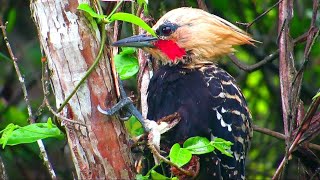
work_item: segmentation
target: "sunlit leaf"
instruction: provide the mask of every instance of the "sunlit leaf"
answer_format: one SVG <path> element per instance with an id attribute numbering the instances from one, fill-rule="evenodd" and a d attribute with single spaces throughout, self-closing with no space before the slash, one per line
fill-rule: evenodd
<path id="1" fill-rule="evenodd" d="M 14 129 L 12 128 L 13 124 L 10 124 L 10 128 L 8 131 L 4 131 L 2 135 L 0 143 L 2 144 L 4 149 L 5 144 L 6 145 L 15 145 L 19 144 L 36 142 L 37 140 L 52 137 L 59 138 L 63 137 L 63 136 L 60 130 L 49 120 L 49 122 L 47 123 L 36 123 L 32 124 L 22 127 L 17 128 L 17 126 L 16 125 Z"/>
<path id="2" fill-rule="evenodd" d="M 142 134 L 143 134 L 144 131 L 141 124 L 135 116 L 131 116 L 129 120 L 127 121 L 125 121 L 125 125 L 128 131 L 131 136 L 138 136 Z"/>
<path id="3" fill-rule="evenodd" d="M 148 176 L 144 176 L 141 174 L 137 174 L 135 178 L 137 180 L 149 180 L 149 174 Z"/>
<path id="4" fill-rule="evenodd" d="M 224 140 L 225 139 L 219 138 L 215 138 L 212 142 L 211 140 L 211 144 L 218 150 L 223 154 L 229 156 L 229 157 L 233 157 L 231 149 L 231 147 L 233 144 L 232 142 Z"/>
<path id="5" fill-rule="evenodd" d="M 48 128 L 53 128 L 53 125 L 51 117 L 49 117 L 47 121 L 47 124 Z"/>
<path id="6" fill-rule="evenodd" d="M 12 135 L 14 130 L 20 127 L 17 125 L 15 125 L 11 123 L 10 124 L 6 126 L 6 128 L 1 131 L 2 135 L 0 139 L 0 144 L 2 144 L 2 148 L 3 148 L 7 145 L 9 140 Z"/>
<path id="7" fill-rule="evenodd" d="M 187 149 L 193 154 L 205 154 L 211 152 L 215 149 L 210 143 L 210 142 L 207 138 L 196 136 L 197 137 L 192 137 L 188 139 L 184 142 L 183 147 Z"/>
<path id="8" fill-rule="evenodd" d="M 139 64 L 137 58 L 134 56 L 133 52 L 135 51 L 130 50 L 133 48 L 125 48 L 122 52 L 114 57 L 114 58 L 116 69 L 119 74 L 121 80 L 123 80 L 128 79 L 132 77 L 138 72 L 139 68 Z"/>
<path id="9" fill-rule="evenodd" d="M 318 92 L 312 99 L 314 100 L 315 99 L 319 97 L 320 97 L 320 92 Z"/>
<path id="10" fill-rule="evenodd" d="M 83 3 L 81 5 L 80 3 L 77 9 L 80 10 L 87 12 L 90 16 L 95 18 L 102 19 L 106 18 L 108 16 L 98 14 L 91 8 L 89 4 Z"/>
<path id="11" fill-rule="evenodd" d="M 168 180 L 171 179 L 153 170 L 151 170 L 151 178 L 155 180 Z"/>
<path id="12" fill-rule="evenodd" d="M 144 10 L 145 11 L 143 12 L 148 14 L 148 0 L 137 0 L 137 3 L 141 6 L 143 6 Z"/>
<path id="13" fill-rule="evenodd" d="M 6 27 L 7 32 L 12 32 L 12 30 L 13 30 L 16 23 L 17 17 L 17 12 L 16 8 L 11 8 L 8 14 L 7 20 L 8 18 L 8 23 Z"/>
<path id="14" fill-rule="evenodd" d="M 123 47 L 121 53 L 119 54 L 124 55 L 133 55 L 136 51 L 136 49 L 131 47 Z"/>
<path id="15" fill-rule="evenodd" d="M 132 14 L 120 12 L 112 15 L 110 19 L 112 21 L 119 20 L 132 23 L 133 24 L 135 24 L 142 28 L 151 34 L 151 35 L 156 36 L 156 35 L 153 29 L 140 18 Z"/>
<path id="16" fill-rule="evenodd" d="M 148 0 L 137 0 L 137 3 L 140 5 L 148 4 Z"/>
<path id="17" fill-rule="evenodd" d="M 0 60 L 4 60 L 11 61 L 11 59 L 7 56 L 4 54 L 0 52 Z"/>
<path id="18" fill-rule="evenodd" d="M 174 163 L 180 167 L 186 164 L 191 160 L 192 156 L 191 152 L 188 150 L 184 148 L 181 148 L 179 144 L 177 143 L 172 146 L 172 147 L 169 154 L 170 160 L 170 161 Z"/>

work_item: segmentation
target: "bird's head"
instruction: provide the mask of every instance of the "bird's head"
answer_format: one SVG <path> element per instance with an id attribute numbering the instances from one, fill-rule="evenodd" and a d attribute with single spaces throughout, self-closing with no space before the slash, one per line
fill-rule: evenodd
<path id="1" fill-rule="evenodd" d="M 219 57 L 230 53 L 234 51 L 233 46 L 244 44 L 253 44 L 254 40 L 242 30 L 229 22 L 219 17 L 198 9 L 184 7 L 182 8 L 174 9 L 165 14 L 153 27 L 158 37 L 153 37 L 147 34 L 145 34 L 129 37 L 118 41 L 113 44 L 115 46 L 139 47 L 150 53 L 154 57 L 159 60 L 164 64 L 176 64 L 180 62 L 185 63 L 190 63 L 192 64 L 213 61 Z"/>

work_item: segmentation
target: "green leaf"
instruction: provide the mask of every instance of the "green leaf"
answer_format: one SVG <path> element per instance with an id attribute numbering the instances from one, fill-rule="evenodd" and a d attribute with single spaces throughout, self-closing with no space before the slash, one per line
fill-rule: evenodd
<path id="1" fill-rule="evenodd" d="M 91 8 L 89 4 L 83 3 L 79 4 L 79 5 L 77 9 L 80 10 L 87 12 L 91 17 L 97 18 L 102 20 L 103 19 L 107 17 L 108 16 L 98 14 Z"/>
<path id="2" fill-rule="evenodd" d="M 143 134 L 144 131 L 141 124 L 135 116 L 131 116 L 129 120 L 127 121 L 125 121 L 125 125 L 128 131 L 131 136 L 138 136 L 142 134 Z"/>
<path id="3" fill-rule="evenodd" d="M 320 92 L 319 92 L 311 99 L 314 100 L 319 97 L 320 97 Z"/>
<path id="4" fill-rule="evenodd" d="M 8 23 L 6 27 L 7 32 L 12 32 L 13 29 L 16 23 L 17 17 L 17 12 L 16 8 L 11 8 L 8 14 L 7 20 L 8 18 Z"/>
<path id="5" fill-rule="evenodd" d="M 49 117 L 47 121 L 47 124 L 48 128 L 53 128 L 53 125 L 51 117 Z"/>
<path id="6" fill-rule="evenodd" d="M 137 180 L 149 180 L 149 175 L 144 176 L 141 174 L 137 174 L 135 178 Z"/>
<path id="7" fill-rule="evenodd" d="M 144 13 L 148 14 L 148 0 L 137 0 L 137 4 L 138 2 L 139 6 L 143 6 L 144 12 Z"/>
<path id="8" fill-rule="evenodd" d="M 128 47 L 122 47 L 121 50 L 122 50 L 120 54 L 123 55 L 134 55 L 135 51 L 136 53 L 136 48 Z"/>
<path id="9" fill-rule="evenodd" d="M 188 139 L 184 142 L 183 147 L 187 149 L 193 154 L 204 154 L 212 152 L 215 148 L 211 145 L 209 140 L 207 138 L 196 136 L 197 137 L 192 137 Z"/>
<path id="10" fill-rule="evenodd" d="M 16 129 L 11 133 L 9 134 L 10 136 L 8 137 L 4 136 L 4 132 L 3 134 L 0 142 L 3 146 L 3 149 L 5 145 L 15 145 L 19 144 L 36 142 L 37 140 L 52 137 L 60 138 L 63 137 L 63 136 L 60 130 L 49 120 L 49 122 L 47 123 L 36 123 L 32 124 Z M 3 138 L 8 138 L 6 142 L 2 141 Z"/>
<path id="11" fill-rule="evenodd" d="M 153 170 L 151 170 L 151 178 L 155 180 L 168 180 L 171 179 Z"/>
<path id="12" fill-rule="evenodd" d="M 138 25 L 138 26 L 142 28 L 151 34 L 151 35 L 156 36 L 156 35 L 153 29 L 140 18 L 132 14 L 120 12 L 118 13 L 113 14 L 110 18 L 111 21 L 119 20 L 127 22 Z"/>
<path id="13" fill-rule="evenodd" d="M 137 3 L 141 6 L 145 4 L 148 4 L 148 0 L 137 0 Z"/>
<path id="14" fill-rule="evenodd" d="M 180 167 L 186 164 L 191 160 L 192 156 L 191 152 L 188 150 L 184 148 L 181 148 L 179 144 L 177 143 L 172 146 L 169 154 L 170 160 L 170 161 L 174 163 Z"/>
<path id="15" fill-rule="evenodd" d="M 11 59 L 7 56 L 4 54 L 0 52 L 0 60 L 4 60 L 11 61 Z"/>
<path id="16" fill-rule="evenodd" d="M 4 148 L 8 143 L 8 141 L 12 135 L 14 130 L 20 127 L 17 125 L 13 125 L 15 124 L 11 123 L 7 125 L 6 128 L 1 131 L 2 135 L 0 139 L 0 144 L 2 144 L 2 148 L 4 149 Z"/>
<path id="17" fill-rule="evenodd" d="M 114 57 L 114 58 L 116 69 L 120 76 L 120 79 L 123 80 L 128 79 L 135 75 L 138 72 L 139 68 L 139 64 L 137 58 L 133 56 L 134 50 L 132 53 L 132 48 L 129 49 L 125 48 L 125 50 L 119 54 Z"/>
<path id="18" fill-rule="evenodd" d="M 223 154 L 229 156 L 229 157 L 233 157 L 231 149 L 231 147 L 233 144 L 232 142 L 224 140 L 224 139 L 219 138 L 215 138 L 214 140 L 210 142 L 211 144 Z"/>

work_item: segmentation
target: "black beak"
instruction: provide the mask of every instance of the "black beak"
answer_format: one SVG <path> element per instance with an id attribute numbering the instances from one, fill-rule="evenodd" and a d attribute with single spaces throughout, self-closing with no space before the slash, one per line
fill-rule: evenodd
<path id="1" fill-rule="evenodd" d="M 145 47 L 154 47 L 153 42 L 159 39 L 157 37 L 149 36 L 145 34 L 140 34 L 142 35 L 137 35 L 122 39 L 113 43 L 112 45 L 114 46 L 121 47 L 136 47 L 140 48 Z"/>

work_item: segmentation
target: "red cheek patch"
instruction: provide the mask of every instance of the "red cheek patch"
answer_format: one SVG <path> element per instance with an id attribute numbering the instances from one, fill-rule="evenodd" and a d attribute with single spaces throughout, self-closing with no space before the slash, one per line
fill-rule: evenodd
<path id="1" fill-rule="evenodd" d="M 178 59 L 181 59 L 185 54 L 186 56 L 186 51 L 182 48 L 179 47 L 174 41 L 170 40 L 157 40 L 154 45 L 160 50 L 173 62 L 174 62 Z"/>

